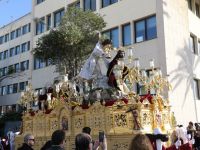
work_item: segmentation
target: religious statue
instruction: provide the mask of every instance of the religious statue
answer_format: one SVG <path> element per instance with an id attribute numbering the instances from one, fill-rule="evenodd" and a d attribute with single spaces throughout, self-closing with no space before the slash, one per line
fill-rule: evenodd
<path id="1" fill-rule="evenodd" d="M 124 81 L 125 78 L 128 74 L 128 68 L 129 67 L 125 66 L 124 61 L 125 52 L 121 50 L 120 49 L 114 58 L 109 64 L 109 66 L 107 72 L 108 81 L 108 85 L 115 88 L 120 91 L 123 95 L 127 95 L 129 91 L 129 90 Z"/>
<path id="2" fill-rule="evenodd" d="M 131 112 L 133 116 L 133 122 L 134 126 L 133 129 L 136 130 L 140 130 L 142 128 L 139 120 L 139 116 L 138 112 L 137 107 L 133 108 L 130 107 L 126 112 L 127 113 Z"/>
<path id="3" fill-rule="evenodd" d="M 78 76 L 86 80 L 90 80 L 95 79 L 96 83 L 96 87 L 99 87 L 104 88 L 109 87 L 105 84 L 107 79 L 106 76 L 107 67 L 109 63 L 109 62 L 107 59 L 106 54 L 104 50 L 105 49 L 111 48 L 111 44 L 112 44 L 110 40 L 108 39 L 107 39 L 102 42 L 99 41 L 96 45 L 92 52 L 90 56 L 87 60 L 80 72 Z"/>

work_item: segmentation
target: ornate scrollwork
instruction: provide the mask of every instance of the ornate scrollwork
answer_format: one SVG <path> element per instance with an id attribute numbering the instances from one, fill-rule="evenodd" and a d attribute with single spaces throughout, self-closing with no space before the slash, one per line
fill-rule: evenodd
<path id="1" fill-rule="evenodd" d="M 143 125 L 151 125 L 151 121 L 150 112 L 144 112 L 142 115 L 142 119 Z"/>
<path id="2" fill-rule="evenodd" d="M 119 143 L 119 141 L 118 141 L 114 142 L 114 143 L 112 147 L 112 150 L 124 150 L 128 149 L 129 145 L 128 143 Z"/>
<path id="3" fill-rule="evenodd" d="M 53 120 L 51 123 L 51 130 L 53 131 L 57 129 L 58 127 L 58 121 L 57 120 Z"/>
<path id="4" fill-rule="evenodd" d="M 115 114 L 114 117 L 115 121 L 115 125 L 118 127 L 127 127 L 127 118 L 126 114 Z"/>
<path id="5" fill-rule="evenodd" d="M 25 125 L 25 131 L 27 132 L 31 132 L 32 130 L 32 126 L 33 128 L 32 122 L 28 121 L 30 122 L 26 122 Z"/>
<path id="6" fill-rule="evenodd" d="M 83 118 L 79 118 L 81 117 L 77 118 L 74 120 L 74 127 L 77 129 L 81 129 L 83 126 Z"/>

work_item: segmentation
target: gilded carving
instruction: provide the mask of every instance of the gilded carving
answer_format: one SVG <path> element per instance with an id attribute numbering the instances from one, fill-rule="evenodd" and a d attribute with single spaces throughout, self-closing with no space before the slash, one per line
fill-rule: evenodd
<path id="1" fill-rule="evenodd" d="M 114 144 L 112 146 L 112 150 L 128 150 L 129 144 L 127 143 L 119 143 L 119 141 L 118 141 L 114 142 Z"/>
<path id="2" fill-rule="evenodd" d="M 118 127 L 128 127 L 127 124 L 127 117 L 126 116 L 128 115 L 124 114 L 115 114 L 114 117 L 115 126 Z"/>

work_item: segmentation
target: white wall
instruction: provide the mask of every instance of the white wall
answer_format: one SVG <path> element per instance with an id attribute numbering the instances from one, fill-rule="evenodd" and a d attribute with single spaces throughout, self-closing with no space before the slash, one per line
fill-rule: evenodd
<path id="1" fill-rule="evenodd" d="M 0 45 L 0 52 L 7 50 L 18 45 L 22 46 L 21 45 L 22 43 L 30 41 L 30 50 L 23 53 L 21 53 L 0 61 L 0 68 L 7 67 L 10 65 L 11 65 L 22 62 L 22 61 L 29 60 L 29 70 L 27 70 L 17 74 L 13 74 L 13 77 L 11 78 L 6 78 L 0 82 L 0 86 L 5 86 L 16 83 L 28 81 L 30 82 L 31 76 L 31 70 L 32 68 L 31 59 L 30 59 L 32 54 L 29 52 L 31 52 L 32 42 L 32 34 L 33 33 L 29 32 L 16 38 L 12 40 L 10 40 L 10 34 L 9 35 L 9 41 Z M 28 14 L 1 28 L 0 29 L 0 36 L 7 34 L 7 33 L 11 33 L 11 31 L 16 30 L 16 29 L 25 25 L 31 23 L 31 18 L 32 20 L 31 13 Z M 14 93 L 16 94 L 12 94 L 1 96 L 0 97 L 0 105 L 9 105 L 16 104 L 17 100 L 19 100 L 20 93 Z M 22 27 L 21 30 L 22 32 Z"/>
<path id="2" fill-rule="evenodd" d="M 186 124 L 190 121 L 197 121 L 197 117 L 196 106 L 194 98 L 193 89 L 193 72 L 194 58 L 193 54 L 189 48 L 189 40 L 190 34 L 189 25 L 190 27 L 188 16 L 188 8 L 186 0 L 163 0 L 164 32 L 165 44 L 166 52 L 167 72 L 170 76 L 169 78 L 172 85 L 173 90 L 168 94 L 170 94 L 169 98 L 172 105 L 172 109 L 175 113 L 178 123 Z M 194 27 L 198 30 L 197 26 Z"/>

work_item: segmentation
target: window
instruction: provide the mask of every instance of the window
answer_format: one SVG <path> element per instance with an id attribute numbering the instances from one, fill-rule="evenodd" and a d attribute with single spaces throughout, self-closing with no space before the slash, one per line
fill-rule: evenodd
<path id="1" fill-rule="evenodd" d="M 0 60 L 3 60 L 3 52 L 0 52 Z"/>
<path id="2" fill-rule="evenodd" d="M 21 51 L 22 53 L 26 51 L 30 50 L 30 42 L 25 42 L 27 43 L 23 43 L 21 46 Z"/>
<path id="3" fill-rule="evenodd" d="M 118 27 L 116 28 L 114 28 L 107 31 L 103 32 L 103 36 L 104 35 L 112 41 L 113 47 L 119 47 L 119 38 Z"/>
<path id="4" fill-rule="evenodd" d="M 15 66 L 11 65 L 9 66 L 8 67 L 8 74 L 12 74 L 15 73 L 14 70 L 15 72 L 14 67 Z"/>
<path id="5" fill-rule="evenodd" d="M 15 31 L 12 31 L 10 35 L 10 39 L 13 40 L 15 37 Z"/>
<path id="6" fill-rule="evenodd" d="M 13 84 L 13 93 L 17 93 L 18 89 L 18 83 L 14 83 L 16 84 Z"/>
<path id="7" fill-rule="evenodd" d="M 192 0 L 188 0 L 188 7 L 191 11 L 192 9 Z"/>
<path id="8" fill-rule="evenodd" d="M 19 54 L 20 52 L 20 46 L 19 45 L 15 47 L 15 55 Z"/>
<path id="9" fill-rule="evenodd" d="M 14 48 L 10 48 L 10 53 L 9 51 L 10 57 L 11 57 L 15 55 L 15 51 Z"/>
<path id="10" fill-rule="evenodd" d="M 200 52 L 200 39 L 198 42 L 198 52 Z"/>
<path id="11" fill-rule="evenodd" d="M 3 44 L 4 40 L 4 36 L 1 36 L 0 39 L 0 44 Z"/>
<path id="12" fill-rule="evenodd" d="M 21 91 L 25 91 L 26 86 L 28 85 L 28 81 L 24 82 L 20 82 L 19 85 L 19 90 Z"/>
<path id="13" fill-rule="evenodd" d="M 13 92 L 13 85 L 8 85 L 7 88 L 7 94 L 12 94 Z"/>
<path id="14" fill-rule="evenodd" d="M 45 1 L 43 0 L 36 0 L 36 4 L 40 4 L 41 3 Z"/>
<path id="15" fill-rule="evenodd" d="M 21 34 L 21 28 L 18 28 L 16 31 L 16 38 L 20 36 Z"/>
<path id="16" fill-rule="evenodd" d="M 4 42 L 8 42 L 9 40 L 9 34 L 6 34 L 4 40 Z"/>
<path id="17" fill-rule="evenodd" d="M 27 32 L 28 34 L 28 25 L 27 24 L 23 26 L 22 29 L 22 35 L 26 34 Z"/>
<path id="18" fill-rule="evenodd" d="M 34 61 L 34 69 L 38 69 L 46 67 L 46 61 L 43 59 L 35 58 Z"/>
<path id="19" fill-rule="evenodd" d="M 29 69 L 29 60 L 25 61 L 24 61 L 20 63 L 21 72 L 22 71 L 24 71 Z"/>
<path id="20" fill-rule="evenodd" d="M 5 67 L 3 69 L 3 76 L 7 75 L 8 71 L 8 69 L 9 68 Z"/>
<path id="21" fill-rule="evenodd" d="M 0 77 L 4 76 L 3 75 L 3 68 L 0 68 Z"/>
<path id="22" fill-rule="evenodd" d="M 30 41 L 28 41 L 27 44 L 27 49 L 29 52 L 30 48 Z"/>
<path id="23" fill-rule="evenodd" d="M 122 40 L 123 46 L 126 46 L 131 44 L 131 31 L 130 24 L 125 24 L 127 25 L 123 25 L 122 28 Z"/>
<path id="24" fill-rule="evenodd" d="M 2 86 L 2 94 L 0 95 L 6 95 L 7 94 L 7 90 L 6 86 Z"/>
<path id="25" fill-rule="evenodd" d="M 194 95 L 195 99 L 200 99 L 200 80 L 195 79 L 193 80 L 194 84 Z"/>
<path id="26" fill-rule="evenodd" d="M 40 20 L 36 23 L 36 35 L 43 33 L 45 29 L 45 21 L 44 23 L 45 19 L 44 17 L 42 18 L 38 19 Z"/>
<path id="27" fill-rule="evenodd" d="M 51 15 L 48 15 L 47 18 L 47 29 L 48 31 L 51 27 Z"/>
<path id="28" fill-rule="evenodd" d="M 197 54 L 196 46 L 196 42 L 194 41 L 196 41 L 196 37 L 194 35 L 190 35 L 190 44 L 189 42 L 190 46 L 190 50 L 195 54 Z"/>
<path id="29" fill-rule="evenodd" d="M 146 20 L 146 26 L 147 30 L 146 28 L 147 36 L 147 40 L 153 39 L 157 37 L 156 21 L 156 17 L 154 16 L 149 18 Z"/>
<path id="30" fill-rule="evenodd" d="M 8 58 L 8 50 L 5 50 L 4 53 L 4 59 Z"/>
<path id="31" fill-rule="evenodd" d="M 29 23 L 28 26 L 28 32 L 32 31 L 31 30 L 31 23 Z"/>
<path id="32" fill-rule="evenodd" d="M 20 82 L 19 85 L 19 90 L 21 91 L 25 91 L 25 85 L 26 87 L 25 82 Z"/>
<path id="33" fill-rule="evenodd" d="M 197 3 L 195 3 L 196 16 L 199 17 L 200 17 L 199 4 Z"/>
<path id="34" fill-rule="evenodd" d="M 115 3 L 119 1 L 117 0 L 102 0 L 102 7 L 105 7 Z"/>
<path id="35" fill-rule="evenodd" d="M 61 10 L 54 13 L 54 27 L 57 27 L 59 25 L 64 14 L 64 9 Z"/>
<path id="36" fill-rule="evenodd" d="M 19 72 L 20 69 L 19 64 L 20 63 L 16 63 L 14 66 L 14 71 L 15 73 Z"/>
<path id="37" fill-rule="evenodd" d="M 96 9 L 96 0 L 84 0 L 84 10 L 90 10 L 95 11 Z"/>
<path id="38" fill-rule="evenodd" d="M 150 40 L 156 38 L 157 36 L 156 21 L 156 16 L 153 16 L 148 18 L 135 22 L 135 40 L 136 44 L 137 42 L 141 42 L 146 40 Z"/>

